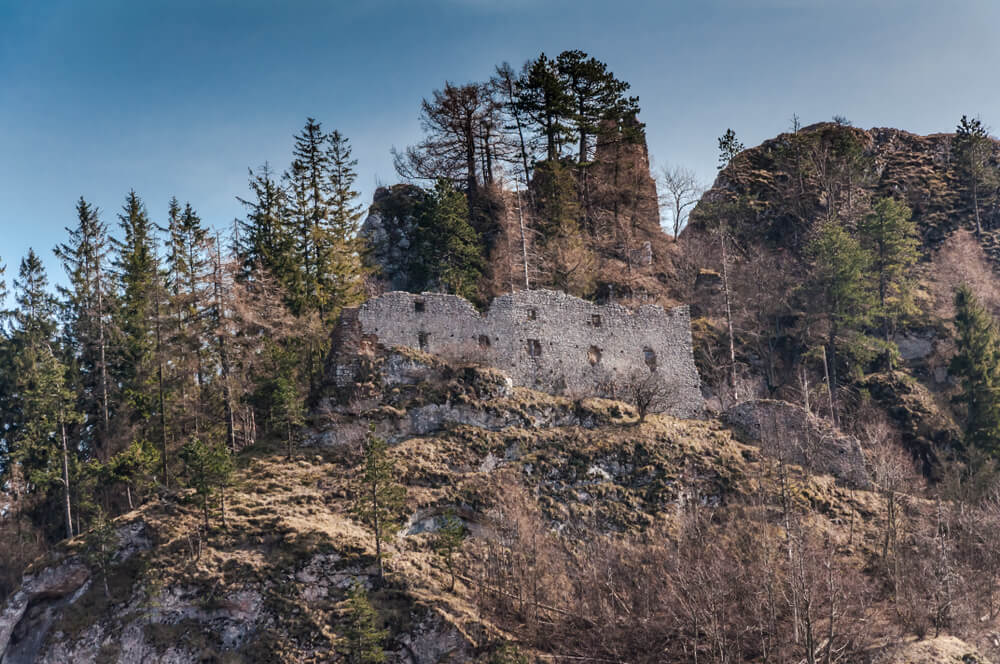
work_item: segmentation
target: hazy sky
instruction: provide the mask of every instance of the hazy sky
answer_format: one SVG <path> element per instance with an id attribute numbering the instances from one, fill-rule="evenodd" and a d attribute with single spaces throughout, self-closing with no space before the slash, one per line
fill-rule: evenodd
<path id="1" fill-rule="evenodd" d="M 716 138 L 730 126 L 749 147 L 788 128 L 795 113 L 807 124 L 842 114 L 861 127 L 894 126 L 921 133 L 951 131 L 961 113 L 979 114 L 988 125 L 1000 126 L 1000 3 L 927 0 L 648 0 L 325 0 L 0 0 L 0 258 L 8 264 L 8 285 L 29 245 L 45 256 L 51 277 L 62 278 L 50 251 L 74 220 L 74 203 L 81 194 L 99 206 L 112 226 L 127 191 L 134 187 L 160 222 L 171 194 L 192 203 L 206 221 L 221 228 L 243 213 L 234 196 L 245 195 L 247 168 L 269 161 L 280 170 L 288 164 L 293 135 L 310 115 L 351 138 L 359 165 L 359 184 L 367 205 L 376 182 L 396 182 L 389 151 L 418 139 L 418 102 L 446 80 L 459 83 L 488 78 L 495 64 L 507 60 L 517 67 L 537 54 L 579 48 L 602 60 L 638 94 L 654 162 L 687 164 L 707 182 L 715 175 Z"/>

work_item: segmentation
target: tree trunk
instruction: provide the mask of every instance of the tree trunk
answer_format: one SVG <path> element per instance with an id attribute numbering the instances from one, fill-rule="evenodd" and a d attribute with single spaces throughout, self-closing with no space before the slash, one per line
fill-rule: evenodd
<path id="1" fill-rule="evenodd" d="M 525 290 L 531 290 L 529 275 L 527 242 L 526 231 L 523 214 L 523 208 L 518 184 L 515 178 L 515 193 L 517 205 L 523 267 L 524 286 Z"/>
<path id="2" fill-rule="evenodd" d="M 835 328 L 831 328 L 830 337 L 828 341 L 830 352 L 827 351 L 827 346 L 823 346 L 823 360 L 826 383 L 828 389 L 829 405 L 832 423 L 837 426 L 837 418 L 835 400 L 834 396 L 836 379 L 835 368 Z"/>
<path id="3" fill-rule="evenodd" d="M 377 483 L 373 482 L 371 486 L 371 492 L 373 512 L 375 537 L 376 541 L 376 555 L 378 570 L 378 577 L 380 585 L 384 579 L 384 573 L 382 557 L 381 526 L 378 510 L 377 487 Z"/>
<path id="4" fill-rule="evenodd" d="M 157 295 L 155 312 L 156 318 L 155 330 L 158 368 L 157 373 L 159 409 L 161 432 L 161 461 L 164 487 L 169 487 L 168 462 L 168 440 L 165 407 L 165 391 L 164 386 L 161 329 L 160 320 L 160 299 Z"/>
<path id="5" fill-rule="evenodd" d="M 100 269 L 98 268 L 96 276 L 96 285 L 98 301 L 97 305 L 99 357 L 100 367 L 101 394 L 102 408 L 102 422 L 100 444 L 102 454 L 107 458 L 109 427 L 108 381 L 107 372 L 105 331 L 103 307 L 103 298 Z"/>
<path id="6" fill-rule="evenodd" d="M 73 537 L 70 491 L 67 438 L 65 424 L 60 416 L 60 424 L 62 443 L 62 467 L 64 488 L 65 516 L 66 522 L 67 538 Z"/>
<path id="7" fill-rule="evenodd" d="M 975 173 L 973 171 L 973 197 L 976 232 L 977 238 L 981 236 L 982 229 L 978 201 L 978 180 Z"/>
<path id="8" fill-rule="evenodd" d="M 726 246 L 726 235 L 724 231 L 721 235 L 722 254 L 723 282 L 729 348 L 730 370 L 729 380 L 734 403 L 739 401 L 739 394 L 737 384 L 735 354 L 734 336 L 731 307 L 731 296 L 728 277 L 728 258 Z"/>

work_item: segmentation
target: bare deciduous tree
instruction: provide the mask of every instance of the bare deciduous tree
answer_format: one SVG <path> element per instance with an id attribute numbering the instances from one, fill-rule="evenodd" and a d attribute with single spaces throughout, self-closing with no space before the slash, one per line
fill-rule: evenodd
<path id="1" fill-rule="evenodd" d="M 640 424 L 644 421 L 649 413 L 661 410 L 665 407 L 666 402 L 672 391 L 667 383 L 659 373 L 655 371 L 646 372 L 642 370 L 637 370 L 620 379 L 615 391 L 636 408 Z"/>
<path id="2" fill-rule="evenodd" d="M 659 198 L 660 207 L 669 214 L 673 237 L 675 241 L 687 223 L 690 210 L 700 199 L 705 189 L 699 182 L 694 172 L 682 166 L 663 165 L 657 175 L 658 183 L 662 189 Z"/>

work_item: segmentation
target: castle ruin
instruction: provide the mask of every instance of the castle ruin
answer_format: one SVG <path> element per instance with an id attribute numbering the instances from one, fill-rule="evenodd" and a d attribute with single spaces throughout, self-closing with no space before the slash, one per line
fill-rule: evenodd
<path id="1" fill-rule="evenodd" d="M 682 306 L 666 311 L 658 306 L 646 305 L 633 312 L 617 304 L 599 305 L 559 292 L 546 290 L 517 291 L 497 297 L 483 315 L 462 297 L 437 293 L 417 294 L 395 291 L 368 300 L 355 310 L 345 310 L 341 325 L 355 328 L 353 333 L 338 332 L 340 344 L 358 345 L 355 349 L 340 347 L 334 352 L 360 351 L 363 344 L 377 343 L 387 347 L 408 346 L 456 363 L 475 363 L 500 369 L 510 376 L 515 385 L 576 397 L 593 396 L 614 397 L 616 384 L 656 372 L 670 393 L 661 410 L 675 416 L 691 418 L 703 415 L 703 404 L 699 377 L 694 363 L 688 307 Z"/>

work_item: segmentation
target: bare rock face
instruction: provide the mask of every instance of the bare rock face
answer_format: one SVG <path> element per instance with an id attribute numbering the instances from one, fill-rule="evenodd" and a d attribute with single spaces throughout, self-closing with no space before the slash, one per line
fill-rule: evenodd
<path id="1" fill-rule="evenodd" d="M 38 651 L 47 635 L 56 611 L 62 606 L 73 601 L 80 592 L 85 589 L 90 579 L 90 571 L 78 558 L 72 557 L 57 565 L 44 568 L 37 573 L 26 575 L 21 587 L 7 602 L 0 614 L 0 661 L 9 664 L 34 662 Z"/>
<path id="2" fill-rule="evenodd" d="M 832 475 L 839 482 L 851 487 L 865 489 L 870 485 L 859 440 L 838 431 L 829 423 L 788 402 L 773 400 L 755 400 L 741 403 L 724 412 L 721 419 L 730 426 L 744 442 L 757 445 L 768 455 L 802 467 L 814 473 Z"/>
<path id="3" fill-rule="evenodd" d="M 360 230 L 360 235 L 367 241 L 369 252 L 366 259 L 384 281 L 388 290 L 404 290 L 410 287 L 410 262 L 416 237 L 418 208 L 425 198 L 424 192 L 417 186 L 405 184 L 398 184 L 391 187 L 380 187 L 376 190 L 369 213 Z"/>

